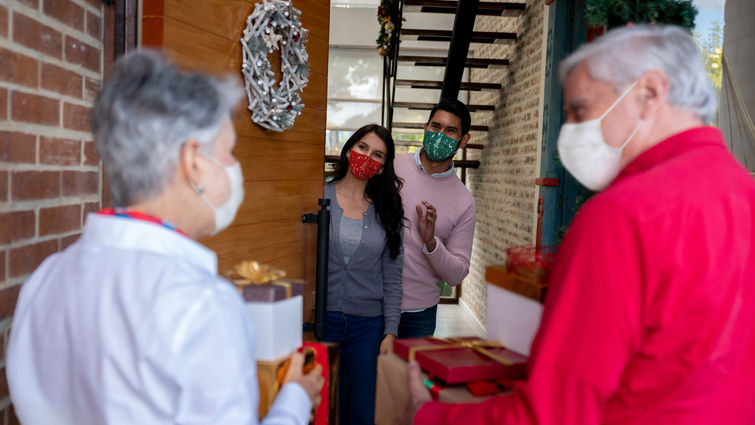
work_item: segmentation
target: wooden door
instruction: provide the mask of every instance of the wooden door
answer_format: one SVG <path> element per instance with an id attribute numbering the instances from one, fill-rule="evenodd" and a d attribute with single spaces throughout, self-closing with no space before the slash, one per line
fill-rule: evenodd
<path id="1" fill-rule="evenodd" d="M 316 225 L 302 223 L 302 214 L 317 211 L 317 199 L 322 196 L 325 143 L 329 18 L 329 2 L 325 0 L 293 0 L 293 6 L 302 11 L 301 22 L 310 32 L 307 48 L 310 62 L 309 82 L 302 94 L 302 101 L 306 106 L 292 128 L 281 133 L 268 131 L 252 123 L 246 97 L 241 101 L 233 120 L 238 136 L 235 154 L 241 164 L 244 176 L 245 199 L 231 227 L 217 235 L 200 241 L 217 253 L 221 273 L 242 260 L 254 260 L 286 270 L 289 277 L 304 279 L 309 295 L 314 289 L 316 238 Z M 255 2 L 247 0 L 143 0 L 141 34 L 142 45 L 160 47 L 182 67 L 240 76 L 242 56 L 240 41 L 247 17 L 254 10 Z M 311 297 L 305 298 L 305 319 L 310 319 Z"/>

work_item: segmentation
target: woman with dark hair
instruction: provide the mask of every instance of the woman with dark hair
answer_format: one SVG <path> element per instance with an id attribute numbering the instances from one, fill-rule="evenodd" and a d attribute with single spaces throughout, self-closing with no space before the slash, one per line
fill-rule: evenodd
<path id="1" fill-rule="evenodd" d="M 340 343 L 340 413 L 340 424 L 373 424 L 376 380 L 377 354 L 392 351 L 400 317 L 402 261 L 402 231 L 403 209 L 399 191 L 402 181 L 395 175 L 393 164 L 395 153 L 394 143 L 389 130 L 372 123 L 357 130 L 347 141 L 333 170 L 329 175 L 333 180 L 325 186 L 325 197 L 331 201 L 331 215 L 328 276 L 327 322 L 325 340 Z"/>

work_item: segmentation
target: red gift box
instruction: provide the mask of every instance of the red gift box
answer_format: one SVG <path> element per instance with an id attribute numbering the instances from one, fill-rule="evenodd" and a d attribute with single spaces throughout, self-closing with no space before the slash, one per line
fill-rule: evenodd
<path id="1" fill-rule="evenodd" d="M 478 381 L 509 379 L 525 379 L 527 357 L 505 348 L 496 342 L 482 340 L 476 337 L 468 338 L 455 338 L 445 339 L 429 337 L 421 338 L 399 339 L 394 343 L 394 353 L 406 360 L 416 359 L 422 369 L 449 384 L 464 383 Z"/>
<path id="2" fill-rule="evenodd" d="M 328 354 L 328 349 L 326 345 L 320 343 L 308 342 L 304 342 L 302 347 L 308 347 L 314 350 L 316 354 L 315 360 L 322 368 L 322 375 L 324 380 L 324 384 L 320 392 L 321 400 L 314 413 L 314 421 L 310 422 L 315 425 L 327 425 L 329 422 L 329 409 L 330 403 L 329 396 L 330 392 L 329 388 L 330 378 L 329 380 L 330 370 Z"/>

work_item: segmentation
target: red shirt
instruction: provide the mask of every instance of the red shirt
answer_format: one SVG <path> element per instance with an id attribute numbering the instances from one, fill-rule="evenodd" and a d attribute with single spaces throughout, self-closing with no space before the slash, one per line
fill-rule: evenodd
<path id="1" fill-rule="evenodd" d="M 646 151 L 624 169 L 610 187 L 587 202 L 574 219 L 555 262 L 540 329 L 534 341 L 529 366 L 529 379 L 515 386 L 511 395 L 496 397 L 477 405 L 428 403 L 416 415 L 415 424 L 454 424 L 559 425 L 671 425 L 676 424 L 755 425 L 755 181 L 726 150 L 721 133 L 716 128 L 702 127 L 677 134 Z"/>

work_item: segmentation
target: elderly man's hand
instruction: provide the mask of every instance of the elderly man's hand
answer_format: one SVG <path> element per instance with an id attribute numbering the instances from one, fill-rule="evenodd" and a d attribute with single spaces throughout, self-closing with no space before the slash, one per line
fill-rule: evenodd
<path id="1" fill-rule="evenodd" d="M 324 380 L 322 376 L 322 368 L 319 364 L 315 367 L 308 374 L 304 375 L 302 371 L 304 356 L 302 353 L 296 352 L 292 354 L 288 371 L 283 383 L 291 382 L 295 382 L 302 386 L 312 401 L 313 408 L 317 407 L 321 400 L 320 392 L 324 384 Z"/>

